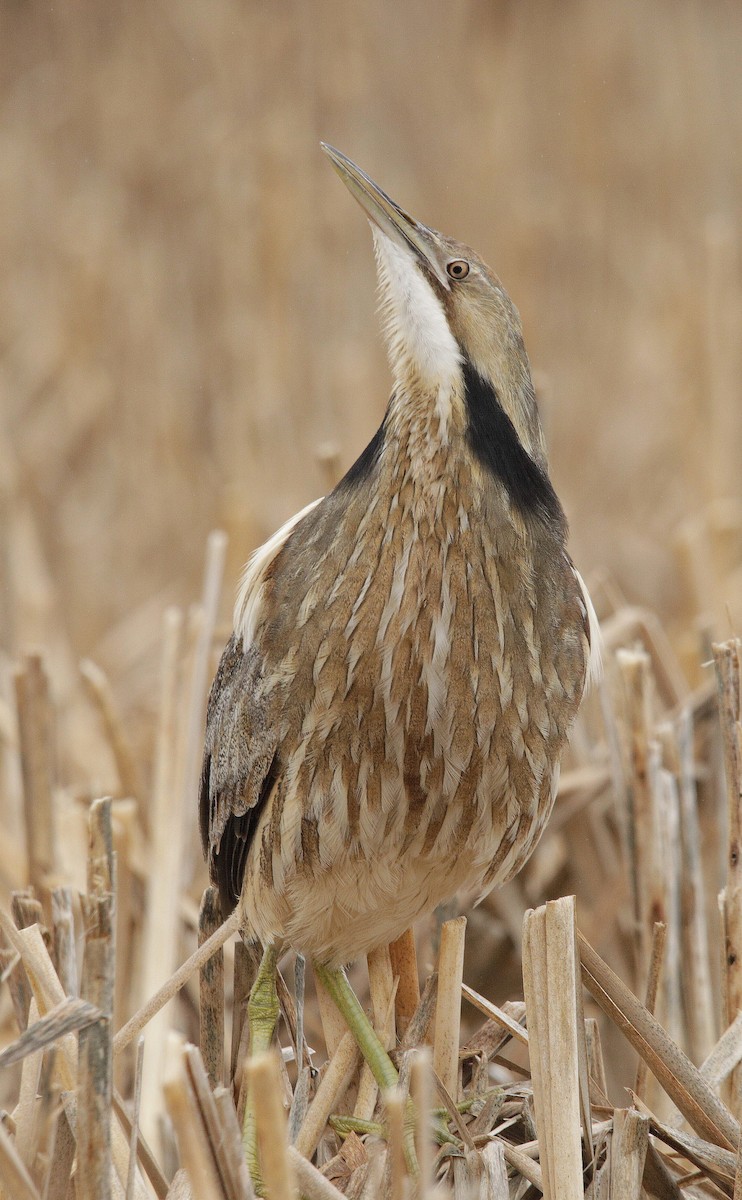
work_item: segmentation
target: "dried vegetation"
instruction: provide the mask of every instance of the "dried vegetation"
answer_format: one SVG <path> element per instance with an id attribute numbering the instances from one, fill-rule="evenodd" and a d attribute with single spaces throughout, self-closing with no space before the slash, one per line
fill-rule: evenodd
<path id="1" fill-rule="evenodd" d="M 0 1195 L 12 1200 L 243 1199 L 251 1194 L 239 1137 L 248 1080 L 259 1095 L 257 1130 L 265 1188 L 272 1198 L 454 1196 L 458 1200 L 620 1200 L 742 1197 L 738 1152 L 742 1099 L 742 740 L 739 642 L 713 643 L 742 628 L 740 282 L 738 196 L 742 18 L 732 7 L 693 3 L 576 4 L 404 6 L 243 7 L 229 0 L 156 9 L 140 0 L 116 11 L 85 0 L 63 12 L 5 6 L 3 67 L 0 395 Z M 372 342 L 371 263 L 365 232 L 315 151 L 321 135 L 349 150 L 416 213 L 480 247 L 519 299 L 546 409 L 554 469 L 604 628 L 606 677 L 580 717 L 549 829 L 521 876 L 463 917 L 447 911 L 353 970 L 353 981 L 400 1065 L 399 1090 L 382 1098 L 334 1011 L 291 955 L 282 962 L 280 1056 L 245 1064 L 245 1003 L 256 964 L 206 892 L 193 809 L 206 687 L 223 637 L 238 564 L 252 544 L 336 477 L 377 421 L 387 382 Z M 407 1095 L 412 1095 L 420 1181 L 406 1178 Z M 456 1139 L 443 1147 L 427 1136 L 431 1111 Z M 193 604 L 203 545 L 207 555 L 200 603 Z"/>

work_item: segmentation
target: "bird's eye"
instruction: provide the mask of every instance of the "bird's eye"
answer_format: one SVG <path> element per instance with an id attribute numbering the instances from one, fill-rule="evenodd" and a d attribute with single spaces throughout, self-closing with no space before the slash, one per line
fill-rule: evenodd
<path id="1" fill-rule="evenodd" d="M 469 273 L 470 267 L 467 261 L 458 259 L 450 261 L 447 265 L 446 269 L 449 276 L 456 280 L 463 280 Z"/>

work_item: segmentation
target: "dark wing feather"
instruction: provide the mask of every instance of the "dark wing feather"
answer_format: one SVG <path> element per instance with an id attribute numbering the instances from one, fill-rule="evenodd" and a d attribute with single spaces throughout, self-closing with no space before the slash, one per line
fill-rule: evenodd
<path id="1" fill-rule="evenodd" d="M 266 686 L 257 649 L 253 645 L 243 652 L 242 640 L 233 635 L 225 649 L 210 693 L 200 792 L 200 831 L 211 880 L 218 888 L 224 918 L 234 909 L 240 895 L 248 852 L 261 814 L 268 800 L 278 774 L 277 742 L 279 718 L 276 693 Z"/>

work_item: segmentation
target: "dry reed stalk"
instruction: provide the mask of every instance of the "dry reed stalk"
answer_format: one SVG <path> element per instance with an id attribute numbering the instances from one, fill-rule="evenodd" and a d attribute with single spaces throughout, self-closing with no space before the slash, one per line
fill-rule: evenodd
<path id="1" fill-rule="evenodd" d="M 213 1087 L 222 1083 L 224 1074 L 224 951 L 220 947 L 213 956 L 201 966 L 199 978 L 200 1050 Z M 216 888 L 210 887 L 204 891 L 199 915 L 198 942 L 200 946 L 214 934 L 221 924 L 221 909 Z"/>
<path id="2" fill-rule="evenodd" d="M 713 1089 L 718 1090 L 721 1085 L 742 1060 L 742 1011 L 736 1017 L 732 1024 L 727 1028 L 700 1067 L 700 1072 Z"/>
<path id="3" fill-rule="evenodd" d="M 433 1183 L 431 1116 L 433 1079 L 432 1074 L 432 1055 L 429 1047 L 424 1046 L 412 1052 L 410 1068 L 410 1094 L 414 1106 L 415 1128 L 415 1146 L 419 1170 L 419 1189 L 421 1200 L 426 1200 Z"/>
<path id="4" fill-rule="evenodd" d="M 183 812 L 189 815 L 196 811 L 203 745 L 203 733 L 210 676 L 212 647 L 217 621 L 223 581 L 227 547 L 226 535 L 221 530 L 214 530 L 208 535 L 207 542 L 200 609 L 201 615 L 197 640 L 194 648 L 192 668 L 187 696 L 188 701 L 184 725 L 185 740 L 181 786 Z M 192 821 L 190 827 L 195 841 L 197 837 L 196 822 Z"/>
<path id="5" fill-rule="evenodd" d="M 582 1093 L 586 1090 L 586 1053 L 581 1054 L 579 1042 L 584 1026 L 579 1001 L 579 974 L 575 936 L 574 897 L 569 897 L 525 914 L 523 929 L 523 978 L 529 1034 L 529 1052 L 546 1200 L 572 1200 L 583 1196 L 581 1127 L 585 1122 Z M 591 1146 L 591 1126 L 588 1107 L 586 1130 L 587 1144 Z"/>
<path id="6" fill-rule="evenodd" d="M 218 1087 L 214 1092 L 213 1096 L 222 1130 L 221 1151 L 225 1161 L 225 1170 L 233 1190 L 233 1194 L 238 1197 L 243 1196 L 248 1200 L 252 1200 L 254 1194 L 242 1143 L 242 1131 L 239 1124 L 231 1090 L 223 1087 Z"/>
<path id="7" fill-rule="evenodd" d="M 611 1142 L 609 1184 L 609 1200 L 641 1200 L 645 1163 L 649 1140 L 649 1119 L 633 1108 L 615 1110 L 613 1118 L 613 1134 Z"/>
<path id="8" fill-rule="evenodd" d="M 350 1031 L 346 1031 L 337 1049 L 331 1058 L 308 1110 L 295 1141 L 295 1147 L 305 1158 L 311 1159 L 321 1138 L 331 1113 L 337 1106 L 358 1068 L 361 1056 L 354 1038 Z"/>
<path id="9" fill-rule="evenodd" d="M 68 1034 L 78 1032 L 98 1020 L 101 1015 L 100 1009 L 87 1001 L 79 998 L 65 998 L 62 1003 L 50 1010 L 44 1017 L 32 1020 L 20 1036 L 0 1053 L 0 1069 L 21 1061 L 27 1056 L 46 1048 Z"/>
<path id="10" fill-rule="evenodd" d="M 663 922 L 655 922 L 652 932 L 652 939 L 645 997 L 645 1006 L 648 1012 L 654 1015 L 656 1006 L 657 995 L 663 962 L 667 930 L 667 925 Z M 635 1095 L 644 1100 L 647 1080 L 647 1065 L 644 1059 L 640 1057 L 638 1063 L 634 1089 Z"/>
<path id="11" fill-rule="evenodd" d="M 352 1115 L 357 1119 L 371 1121 L 375 1111 L 378 1095 L 378 1085 L 368 1065 L 364 1060 L 361 1066 L 358 1088 Z"/>
<path id="12" fill-rule="evenodd" d="M 141 996 L 150 996 L 174 971 L 177 959 L 180 926 L 179 895 L 188 816 L 183 807 L 183 794 L 178 788 L 177 754 L 179 700 L 181 696 L 181 660 L 183 648 L 183 621 L 181 612 L 169 608 L 164 617 L 161 685 L 154 788 L 149 814 L 151 866 L 147 880 L 147 893 L 142 940 Z M 145 1135 L 157 1149 L 160 1144 L 160 1132 L 157 1115 L 169 1025 L 168 1014 L 161 1014 L 151 1013 L 144 1069 L 142 1101 L 142 1124 Z"/>
<path id="13" fill-rule="evenodd" d="M 630 606 L 625 604 L 608 619 L 600 624 L 605 650 L 617 657 L 625 652 L 647 653 L 650 660 L 651 675 L 655 679 L 659 696 L 668 707 L 673 708 L 687 695 L 687 683 L 667 633 L 657 615 L 649 609 Z M 638 646 L 639 651 L 632 650 Z M 626 652 L 627 647 L 633 648 Z"/>
<path id="14" fill-rule="evenodd" d="M 438 968 L 438 988 L 433 1046 L 433 1070 L 454 1099 L 458 1098 L 460 1024 L 461 1016 L 461 996 L 466 918 L 459 917 L 442 924 Z"/>
<path id="15" fill-rule="evenodd" d="M 234 934 L 239 931 L 240 921 L 239 913 L 235 910 L 230 916 L 174 973 L 142 1006 L 115 1035 L 113 1042 L 114 1055 L 121 1053 L 141 1032 L 144 1028 L 161 1009 L 187 982 L 216 951 Z M 0 924 L 2 924 L 2 913 L 0 909 Z"/>
<path id="16" fill-rule="evenodd" d="M 139 1132 L 139 1121 L 141 1101 L 143 1061 L 144 1049 L 144 1038 L 140 1036 L 136 1047 L 132 1113 L 131 1120 L 131 1129 L 129 1133 L 129 1160 L 126 1184 L 126 1200 L 134 1200 L 136 1177 L 136 1166 L 138 1154 Z"/>
<path id="17" fill-rule="evenodd" d="M 56 821 L 53 802 L 54 767 L 53 752 L 54 743 L 52 710 L 47 676 L 41 656 L 37 654 L 25 654 L 22 667 L 14 674 L 23 787 L 24 812 L 30 885 L 41 895 L 45 894 L 53 874 L 55 865 L 55 833 Z"/>
<path id="18" fill-rule="evenodd" d="M 184 1168 L 180 1168 L 176 1173 L 166 1194 L 166 1200 L 194 1200 L 194 1195 L 188 1174 Z"/>
<path id="19" fill-rule="evenodd" d="M 260 1097 L 260 1102 L 256 1104 L 255 1121 L 260 1169 L 267 1195 L 273 1200 L 296 1200 L 297 1196 L 293 1163 L 289 1155 L 286 1133 L 286 1120 L 282 1099 L 282 1088 L 278 1063 L 274 1054 L 266 1052 L 248 1060 L 245 1068 L 252 1094 Z"/>
<path id="20" fill-rule="evenodd" d="M 382 1194 L 390 1200 L 405 1200 L 408 1192 L 404 1153 L 404 1134 L 406 1097 L 399 1087 L 386 1090 L 383 1097 L 387 1124 L 387 1140 L 388 1150 L 385 1168 L 385 1175 L 382 1186 Z"/>
<path id="21" fill-rule="evenodd" d="M 77 1136 L 78 1156 L 76 1187 L 81 1200 L 109 1200 L 112 1194 L 111 1183 L 112 1024 L 115 974 L 115 869 L 112 844 L 111 800 L 95 801 L 90 810 L 90 851 L 88 863 L 88 894 L 84 899 L 85 930 L 86 934 L 81 989 L 83 998 L 100 1010 L 100 1018 L 80 1032 L 78 1064 Z"/>
<path id="22" fill-rule="evenodd" d="M 395 1012 L 395 1001 L 396 987 L 393 973 L 389 946 L 382 946 L 370 952 L 367 956 L 370 992 L 373 1014 L 373 1023 L 380 1037 L 384 1038 L 384 1045 L 387 1050 L 393 1048 L 396 1043 Z"/>
<path id="23" fill-rule="evenodd" d="M 0 926 L 8 939 L 20 953 L 41 1015 L 45 1015 L 52 1009 L 64 1002 L 65 996 L 40 932 L 37 926 L 22 930 L 17 930 L 6 914 L 0 908 Z M 74 1034 L 68 1034 L 58 1040 L 55 1061 L 55 1074 L 63 1091 L 73 1093 L 77 1085 L 78 1057 Z M 125 1179 L 128 1173 L 128 1147 L 118 1120 L 111 1114 L 111 1141 L 113 1161 L 119 1180 Z M 143 1186 L 139 1180 L 137 1186 L 137 1200 L 142 1200 L 145 1195 Z"/>
<path id="24" fill-rule="evenodd" d="M 303 1200 L 340 1200 L 345 1195 L 322 1175 L 319 1170 L 297 1151 L 294 1146 L 289 1146 L 289 1159 L 294 1170 L 298 1186 Z"/>
<path id="25" fill-rule="evenodd" d="M 136 1148 L 137 1159 L 148 1178 L 158 1200 L 164 1200 L 168 1192 L 168 1183 L 148 1144 L 142 1135 L 141 1129 L 137 1127 Z M 115 1087 L 113 1093 L 113 1110 L 131 1146 L 134 1130 L 134 1120 Z M 144 1045 L 143 1039 L 139 1038 L 137 1048 Z M 127 1171 L 127 1186 L 130 1173 L 130 1162 Z M 135 1079 L 135 1086 L 139 1087 L 141 1094 L 141 1084 L 137 1084 Z M 138 1124 L 139 1109 L 136 1114 Z"/>
<path id="26" fill-rule="evenodd" d="M 328 1057 L 332 1057 L 336 1052 L 342 1039 L 348 1031 L 346 1022 L 319 980 L 315 977 L 315 990 L 317 998 L 320 1018 Z"/>
<path id="27" fill-rule="evenodd" d="M 139 818 L 136 798 L 114 799 L 112 807 L 113 846 L 116 856 L 117 871 L 116 910 L 116 951 L 117 959 L 116 988 L 114 998 L 114 1020 L 121 1014 L 130 1013 L 138 998 L 135 994 L 141 944 L 139 936 L 142 919 L 142 853 L 145 840 Z"/>
<path id="28" fill-rule="evenodd" d="M 545 1174 L 541 1166 L 516 1146 L 502 1139 L 500 1141 L 506 1161 L 547 1198 Z M 563 1200 L 560 1194 L 556 1200 Z"/>
<path id="29" fill-rule="evenodd" d="M 716 1023 L 705 902 L 705 891 L 700 849 L 701 843 L 694 764 L 693 725 L 690 709 L 685 705 L 665 742 L 665 754 L 677 777 L 680 800 L 682 939 L 683 981 L 687 999 L 685 1010 L 691 1057 L 695 1062 L 701 1062 L 709 1055 L 716 1040 Z"/>
<path id="30" fill-rule="evenodd" d="M 701 1136 L 727 1149 L 736 1148 L 740 1133 L 739 1124 L 730 1112 L 714 1094 L 698 1070 L 654 1018 L 592 948 L 583 936 L 577 932 L 584 983 L 598 1004 L 648 1064 L 649 1068 L 693 1129 Z"/>
<path id="31" fill-rule="evenodd" d="M 65 996 L 38 926 L 17 930 L 9 916 L 0 909 L 0 925 L 7 939 L 20 955 L 40 1014 L 44 1016 L 65 1002 Z M 74 1035 L 69 1034 L 59 1040 L 56 1068 L 61 1088 L 66 1091 L 74 1091 L 77 1079 L 77 1048 Z"/>
<path id="32" fill-rule="evenodd" d="M 663 1122 L 638 1101 L 638 1108 L 646 1113 L 650 1126 L 650 1133 L 657 1141 L 661 1141 L 674 1152 L 695 1165 L 707 1177 L 726 1189 L 733 1183 L 736 1169 L 736 1154 Z"/>
<path id="33" fill-rule="evenodd" d="M 404 1034 L 420 1002 L 420 988 L 414 930 L 409 928 L 400 937 L 390 944 L 389 951 L 393 975 L 398 981 L 395 1002 L 395 1011 L 397 1030 L 400 1037 Z"/>
<path id="34" fill-rule="evenodd" d="M 40 1195 L 27 1169 L 19 1155 L 18 1151 L 6 1129 L 4 1123 L 0 1121 L 0 1180 L 9 1200 L 41 1200 Z"/>
<path id="35" fill-rule="evenodd" d="M 480 995 L 466 984 L 462 983 L 461 991 L 463 996 L 482 1013 L 487 1016 L 508 1033 L 517 1041 L 527 1046 L 529 1039 L 528 1031 L 506 1012 L 501 1008 Z"/>
<path id="36" fill-rule="evenodd" d="M 53 1071 L 54 1051 L 45 1056 L 42 1069 L 39 1090 L 35 1106 L 35 1117 L 33 1135 L 29 1143 L 23 1150 L 25 1159 L 28 1164 L 32 1178 L 42 1196 L 48 1192 L 51 1171 L 55 1158 L 55 1145 L 57 1138 L 57 1130 L 62 1111 L 59 1090 L 53 1081 Z"/>
<path id="37" fill-rule="evenodd" d="M 712 647 L 716 669 L 727 797 L 728 843 L 727 878 L 722 896 L 725 949 L 726 1012 L 727 1022 L 731 1023 L 742 1008 L 742 715 L 742 676 L 740 672 L 740 659 L 742 644 L 738 638 Z M 742 1117 L 742 1068 L 734 1068 L 731 1078 L 731 1108 L 737 1118 Z"/>
<path id="38" fill-rule="evenodd" d="M 682 861 L 680 847 L 680 800 L 676 779 L 671 771 L 663 767 L 657 775 L 657 802 L 661 843 L 664 848 L 661 858 L 663 866 L 665 906 L 665 921 L 667 928 L 664 966 L 660 973 L 660 1000 L 663 1023 L 670 1034 L 681 1044 L 685 1044 L 687 1039 L 683 1010 L 681 940 L 682 911 L 681 900 L 681 879 Z"/>
<path id="39" fill-rule="evenodd" d="M 52 897 L 52 920 L 54 940 L 54 959 L 57 971 L 65 993 L 71 997 L 77 996 L 78 990 L 78 978 L 75 936 L 73 890 L 67 887 L 53 888 Z"/>
<path id="40" fill-rule="evenodd" d="M 32 1159 L 32 1143 L 36 1122 L 36 1101 L 40 1086 L 43 1063 L 43 1054 L 39 1050 L 23 1058 L 22 1071 L 17 1103 L 13 1111 L 12 1117 L 15 1128 L 15 1145 L 20 1148 L 21 1157 L 25 1165 L 30 1167 Z M 35 999 L 32 999 L 29 1012 L 29 1029 L 38 1023 L 38 1009 Z"/>
<path id="41" fill-rule="evenodd" d="M 598 1021 L 594 1018 L 586 1018 L 585 1025 L 585 1031 L 588 1071 L 591 1083 L 595 1085 L 602 1097 L 607 1097 L 607 1084 L 602 1046 Z"/>
<path id="42" fill-rule="evenodd" d="M 198 1047 L 186 1045 L 184 1049 L 184 1059 L 191 1089 L 201 1117 L 206 1137 L 211 1148 L 212 1157 L 221 1188 L 227 1200 L 248 1200 L 248 1175 L 239 1125 L 231 1098 L 228 1093 L 221 1106 L 217 1105 Z"/>
<path id="43" fill-rule="evenodd" d="M 509 1200 L 510 1196 L 504 1150 L 501 1142 L 492 1141 L 483 1148 L 481 1155 L 484 1171 L 484 1183 L 486 1187 L 486 1192 L 480 1191 L 480 1197 L 485 1196 L 487 1200 Z"/>
<path id="44" fill-rule="evenodd" d="M 425 982 L 418 1007 L 400 1043 L 400 1050 L 405 1050 L 430 1043 L 430 1037 L 429 1030 L 434 1017 L 437 999 L 438 979 L 438 972 L 433 972 Z"/>
<path id="45" fill-rule="evenodd" d="M 168 1040 L 167 1071 L 163 1084 L 165 1103 L 176 1133 L 180 1155 L 190 1179 L 194 1194 L 194 1200 L 227 1200 L 220 1183 L 210 1144 L 189 1078 L 185 1058 L 185 1046 L 177 1034 L 169 1033 Z"/>
<path id="46" fill-rule="evenodd" d="M 252 947 L 245 944 L 243 940 L 239 938 L 234 947 L 230 1067 L 230 1079 L 235 1080 L 241 1079 L 249 1034 L 249 1028 L 247 1020 L 247 1006 L 251 989 L 257 974 L 258 964 L 257 956 Z"/>
<path id="47" fill-rule="evenodd" d="M 79 673 L 88 696 L 100 716 L 107 741 L 111 749 L 119 780 L 121 796 L 131 798 L 137 802 L 139 819 L 145 832 L 149 826 L 147 809 L 144 803 L 144 792 L 132 749 L 107 675 L 96 663 L 89 659 L 83 659 L 79 665 Z"/>
<path id="48" fill-rule="evenodd" d="M 626 729 L 628 768 L 628 796 L 630 819 L 630 843 L 635 914 L 639 933 L 639 960 L 637 964 L 640 978 L 647 979 L 651 952 L 651 936 L 654 923 L 664 918 L 664 886 L 661 865 L 657 860 L 659 833 L 656 806 L 656 777 L 658 766 L 658 748 L 651 738 L 651 676 L 649 655 L 642 651 L 618 650 L 616 660 L 624 682 L 626 707 Z"/>

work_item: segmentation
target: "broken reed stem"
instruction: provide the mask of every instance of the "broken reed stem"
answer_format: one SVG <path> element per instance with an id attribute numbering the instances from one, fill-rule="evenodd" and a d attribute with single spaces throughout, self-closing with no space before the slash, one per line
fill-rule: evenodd
<path id="1" fill-rule="evenodd" d="M 340 1192 L 320 1171 L 297 1151 L 295 1147 L 289 1146 L 289 1160 L 294 1170 L 303 1200 L 345 1200 L 344 1193 Z"/>
<path id="2" fill-rule="evenodd" d="M 273 1200 L 296 1200 L 295 1176 L 292 1162 L 289 1156 L 286 1132 L 286 1119 L 282 1101 L 282 1087 L 279 1069 L 275 1054 L 269 1051 L 260 1054 L 246 1063 L 246 1071 L 252 1095 L 260 1096 L 260 1103 L 256 1105 L 255 1118 L 261 1176 L 265 1186 L 266 1194 Z"/>
<path id="3" fill-rule="evenodd" d="M 27 1169 L 20 1156 L 13 1140 L 7 1131 L 4 1123 L 0 1121 L 0 1181 L 3 1185 L 3 1193 L 14 1200 L 41 1200 L 39 1193 Z"/>
<path id="4" fill-rule="evenodd" d="M 662 922 L 655 922 L 652 933 L 652 942 L 645 998 L 645 1006 L 648 1012 L 654 1015 L 667 933 L 667 925 Z M 640 1057 L 638 1065 L 634 1090 L 636 1095 L 641 1099 L 646 1099 L 647 1065 L 644 1059 Z"/>
<path id="5" fill-rule="evenodd" d="M 97 1021 L 79 1032 L 77 1126 L 78 1161 L 77 1193 L 81 1200 L 107 1200 L 111 1195 L 112 1022 L 115 973 L 115 870 L 112 847 L 111 800 L 107 799 L 94 802 L 90 814 L 90 850 L 88 868 L 88 895 L 83 898 L 86 936 L 81 990 L 83 998 L 98 1008 L 101 1014 Z"/>
<path id="6" fill-rule="evenodd" d="M 702 1075 L 711 1086 L 717 1090 L 728 1077 L 732 1071 L 742 1060 L 742 1013 L 741 1011 L 723 1034 L 701 1066 L 700 1071 Z"/>
<path id="7" fill-rule="evenodd" d="M 618 650 L 616 660 L 624 682 L 628 765 L 627 784 L 635 916 L 639 934 L 639 959 L 637 969 L 639 978 L 647 978 L 651 951 L 651 933 L 654 923 L 664 917 L 664 891 L 661 868 L 657 860 L 658 826 L 655 791 L 658 763 L 658 749 L 651 736 L 651 668 L 649 655 L 643 651 Z"/>
<path id="8" fill-rule="evenodd" d="M 316 974 L 314 974 L 315 989 L 324 1039 L 328 1057 L 333 1057 L 348 1029 L 346 1022 Z"/>
<path id="9" fill-rule="evenodd" d="M 369 952 L 367 958 L 370 992 L 373 1015 L 373 1024 L 386 1050 L 392 1049 L 396 1042 L 395 1013 L 394 1003 L 395 986 L 389 947 L 381 946 Z"/>
<path id="10" fill-rule="evenodd" d="M 121 1053 L 137 1036 L 162 1007 L 170 1000 L 201 967 L 240 927 L 240 914 L 236 909 L 222 924 L 175 972 L 125 1024 L 116 1034 L 113 1041 L 113 1055 Z"/>
<path id="11" fill-rule="evenodd" d="M 462 994 L 473 1006 L 500 1026 L 521 1044 L 527 1046 L 529 1041 L 528 1031 L 513 1018 L 496 1005 L 480 995 L 462 982 Z"/>
<path id="12" fill-rule="evenodd" d="M 140 1036 L 136 1049 L 134 1083 L 131 1128 L 129 1140 L 129 1162 L 126 1186 L 126 1200 L 134 1200 L 138 1149 L 139 1118 L 141 1101 L 143 1056 L 144 1052 L 144 1038 Z"/>
<path id="13" fill-rule="evenodd" d="M 738 638 L 720 644 L 714 644 L 712 650 L 715 662 L 721 726 L 727 798 L 728 839 L 727 880 L 722 896 L 725 941 L 726 1019 L 730 1024 L 742 1007 L 742 725 L 740 721 L 742 714 L 740 659 L 742 644 Z M 731 1106 L 738 1119 L 742 1118 L 742 1069 L 734 1068 L 731 1080 Z"/>
<path id="14" fill-rule="evenodd" d="M 547 1195 L 544 1172 L 539 1164 L 516 1146 L 501 1138 L 505 1160 L 545 1196 Z M 560 1196 L 557 1200 L 561 1200 Z"/>
<path id="15" fill-rule="evenodd" d="M 414 931 L 410 928 L 388 946 L 393 976 L 398 980 L 395 1002 L 395 1012 L 397 1031 L 400 1037 L 403 1036 L 420 1002 L 420 989 Z"/>
<path id="16" fill-rule="evenodd" d="M 60 981 L 67 996 L 73 997 L 78 994 L 78 979 L 73 900 L 73 892 L 71 888 L 61 887 L 52 890 L 52 917 L 55 960 Z"/>
<path id="17" fill-rule="evenodd" d="M 677 773 L 680 802 L 681 856 L 681 880 L 683 979 L 688 997 L 686 1013 L 692 1060 L 699 1063 L 709 1055 L 716 1040 L 716 1014 L 710 965 L 709 936 L 706 915 L 704 882 L 694 761 L 693 720 L 690 708 L 685 706 L 678 718 L 670 745 L 676 757 L 673 766 Z"/>
<path id="18" fill-rule="evenodd" d="M 91 659 L 83 659 L 79 665 L 79 673 L 87 693 L 100 716 L 116 767 L 122 797 L 130 797 L 136 801 L 143 828 L 148 829 L 147 809 L 143 801 L 144 795 L 132 752 L 110 683 L 104 671 Z"/>
<path id="19" fill-rule="evenodd" d="M 699 1136 L 731 1150 L 736 1149 L 740 1134 L 740 1125 L 710 1088 L 698 1070 L 645 1007 L 607 965 L 578 931 L 577 935 L 584 983 L 598 1004 L 642 1057 L 646 1058 L 649 1068 L 685 1118 Z"/>
<path id="20" fill-rule="evenodd" d="M 649 1118 L 633 1108 L 615 1110 L 613 1117 L 613 1131 L 610 1156 L 610 1200 L 641 1200 L 644 1169 L 649 1142 Z"/>
<path id="21" fill-rule="evenodd" d="M 384 1188 L 384 1195 L 389 1197 L 389 1200 L 405 1200 L 405 1191 L 406 1177 L 404 1151 L 405 1097 L 398 1086 L 384 1092 L 384 1104 L 388 1126 L 387 1142 L 388 1148 L 386 1166 L 386 1172 L 389 1181 L 388 1188 Z"/>
<path id="22" fill-rule="evenodd" d="M 574 897 L 567 897 L 526 913 L 523 925 L 523 978 L 529 1034 L 529 1046 L 535 1113 L 541 1153 L 545 1200 L 575 1200 L 583 1196 L 581 1127 L 583 1123 L 581 1092 L 581 1070 L 578 1021 L 584 1023 L 578 1001 L 579 983 L 578 960 L 575 942 Z M 591 1142 L 590 1124 L 588 1120 L 588 1146 Z"/>
<path id="23" fill-rule="evenodd" d="M 206 1134 L 196 1100 L 188 1076 L 185 1058 L 185 1047 L 180 1037 L 172 1032 L 168 1034 L 166 1065 L 167 1069 L 163 1089 L 166 1106 L 175 1130 L 181 1159 L 191 1180 L 194 1196 L 201 1200 L 224 1200 L 211 1147 Z"/>
<path id="24" fill-rule="evenodd" d="M 412 1052 L 410 1071 L 410 1094 L 413 1102 L 415 1122 L 415 1146 L 419 1170 L 419 1184 L 421 1197 L 426 1197 L 433 1182 L 432 1132 L 431 1121 L 432 1093 L 433 1089 L 432 1054 L 428 1046 L 424 1046 Z"/>
<path id="25" fill-rule="evenodd" d="M 30 883 L 39 895 L 44 895 L 55 866 L 56 822 L 53 801 L 54 766 L 53 761 L 53 719 L 47 677 L 41 656 L 34 653 L 24 655 L 22 667 L 15 672 L 14 679 L 18 722 L 29 877 Z"/>
<path id="26" fill-rule="evenodd" d="M 458 1097 L 460 1025 L 461 1015 L 461 996 L 466 918 L 462 916 L 446 922 L 442 925 L 438 970 L 438 989 L 433 1050 L 433 1069 L 456 1102 Z"/>
<path id="27" fill-rule="evenodd" d="M 141 994 L 148 996 L 171 974 L 177 961 L 180 923 L 179 886 L 185 847 L 188 816 L 179 786 L 180 728 L 178 717 L 183 697 L 182 662 L 184 643 L 183 613 L 171 607 L 164 614 L 160 687 L 159 717 L 156 748 L 154 789 L 149 808 L 150 850 L 155 868 L 149 872 L 142 938 Z M 146 1135 L 158 1151 L 160 1138 L 156 1114 L 160 1103 L 160 1083 L 163 1073 L 169 1023 L 167 1014 L 159 1015 L 159 1009 L 149 1017 L 156 1020 L 148 1035 L 148 1046 L 144 1066 L 142 1105 L 142 1124 Z"/>
<path id="28" fill-rule="evenodd" d="M 200 1047 L 203 1060 L 213 1087 L 224 1082 L 224 953 L 221 947 L 201 966 L 199 982 Z M 199 916 L 198 940 L 201 947 L 221 926 L 221 910 L 217 889 L 210 887 L 204 890 Z"/>
<path id="29" fill-rule="evenodd" d="M 347 1030 L 330 1061 L 321 1080 L 316 1093 L 310 1105 L 296 1139 L 295 1147 L 306 1159 L 311 1159 L 321 1138 L 331 1113 L 337 1106 L 359 1066 L 361 1055 L 352 1033 Z"/>

